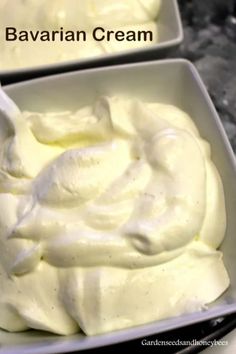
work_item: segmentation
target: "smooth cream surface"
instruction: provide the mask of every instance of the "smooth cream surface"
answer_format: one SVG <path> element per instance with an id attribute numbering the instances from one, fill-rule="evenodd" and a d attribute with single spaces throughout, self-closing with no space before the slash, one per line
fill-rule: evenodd
<path id="1" fill-rule="evenodd" d="M 0 70 L 18 68 L 38 66 L 78 59 L 83 59 L 89 57 L 101 56 L 107 53 L 116 53 L 121 51 L 153 45 L 158 42 L 157 18 L 160 10 L 161 0 L 58 0 L 18 0 L 14 2 L 10 0 L 2 0 L 0 6 L 0 49 L 1 53 L 0 62 Z M 5 27 L 14 27 L 19 30 L 25 30 L 40 31 L 45 30 L 49 31 L 62 29 L 73 31 L 77 30 L 86 31 L 87 37 L 85 42 L 81 41 L 77 42 L 60 41 L 58 38 L 53 42 L 35 42 L 5 41 Z M 95 41 L 92 36 L 92 31 L 97 27 L 102 27 L 109 30 L 120 31 L 136 31 L 152 31 L 153 35 L 153 40 L 127 41 L 106 40 L 102 41 Z"/>
<path id="2" fill-rule="evenodd" d="M 218 173 L 211 159 L 209 144 L 201 138 L 195 125 L 187 114 L 173 106 L 156 103 L 144 103 L 135 98 L 117 97 L 101 97 L 91 106 L 87 106 L 75 112 L 36 113 L 24 112 L 9 120 L 5 118 L 0 121 L 0 207 L 0 262 L 0 327 L 10 331 L 19 331 L 31 328 L 46 330 L 61 334 L 70 334 L 82 329 L 86 334 L 91 335 L 137 325 L 160 319 L 200 310 L 220 296 L 229 287 L 229 279 L 222 260 L 222 253 L 216 250 L 223 240 L 226 225 L 223 187 Z"/>

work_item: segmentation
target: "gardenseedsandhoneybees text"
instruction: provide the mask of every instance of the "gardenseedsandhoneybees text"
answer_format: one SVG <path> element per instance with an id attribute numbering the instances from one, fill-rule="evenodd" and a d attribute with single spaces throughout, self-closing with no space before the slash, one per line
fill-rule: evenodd
<path id="1" fill-rule="evenodd" d="M 19 41 L 26 42 L 30 41 L 37 42 L 35 41 L 50 42 L 58 41 L 77 42 L 86 42 L 88 37 L 88 33 L 83 30 L 72 31 L 66 30 L 66 32 L 62 26 L 59 30 L 46 31 L 48 30 L 39 31 L 41 30 L 19 30 L 14 27 L 6 27 L 5 32 L 5 41 Z M 126 31 L 118 30 L 109 30 L 102 27 L 97 27 L 89 33 L 90 38 L 92 37 L 96 41 L 128 41 L 132 42 L 136 41 L 140 42 L 153 41 L 154 35 L 152 31 L 136 30 L 138 31 L 130 30 Z"/>

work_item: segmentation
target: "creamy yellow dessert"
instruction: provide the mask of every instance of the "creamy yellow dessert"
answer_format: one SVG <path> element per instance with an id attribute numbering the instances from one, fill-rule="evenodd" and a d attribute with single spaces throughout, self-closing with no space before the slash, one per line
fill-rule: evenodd
<path id="1" fill-rule="evenodd" d="M 161 0 L 44 0 L 19 0 L 15 1 L 7 0 L 1 0 L 0 7 L 0 70 L 37 66 L 84 58 L 92 57 L 153 45 L 158 42 L 158 33 L 157 18 L 160 10 Z"/>
<path id="2" fill-rule="evenodd" d="M 222 260 L 222 253 L 216 250 L 224 238 L 226 224 L 224 194 L 220 177 L 212 161 L 209 144 L 201 138 L 195 125 L 188 115 L 176 107 L 164 104 L 140 102 L 136 98 L 116 97 L 101 97 L 92 105 L 75 111 L 41 113 L 27 112 L 11 114 L 11 118 L 1 115 L 0 126 L 0 243 L 0 327 L 9 331 L 21 331 L 31 328 L 67 335 L 81 330 L 88 335 L 92 335 L 138 325 L 200 310 L 220 296 L 229 287 L 229 279 Z"/>

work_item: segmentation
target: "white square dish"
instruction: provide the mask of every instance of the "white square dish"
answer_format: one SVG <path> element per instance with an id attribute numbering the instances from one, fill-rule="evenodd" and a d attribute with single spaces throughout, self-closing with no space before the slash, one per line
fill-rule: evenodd
<path id="1" fill-rule="evenodd" d="M 160 58 L 164 56 L 179 45 L 183 39 L 183 32 L 181 20 L 177 2 L 177 0 L 163 0 L 157 22 L 159 34 L 159 42 L 149 47 L 138 49 L 133 49 L 115 54 L 109 54 L 102 56 L 64 62 L 34 67 L 29 67 L 16 69 L 2 70 L 0 69 L 0 79 L 10 81 L 31 78 L 43 75 L 69 71 L 77 69 L 82 69 L 107 65 L 141 61 Z"/>
<path id="2" fill-rule="evenodd" d="M 37 111 L 64 110 L 68 109 L 72 110 L 81 106 L 92 103 L 97 96 L 106 94 L 111 95 L 120 93 L 135 96 L 144 100 L 172 104 L 187 112 L 193 119 L 200 131 L 202 137 L 210 142 L 212 149 L 212 158 L 220 173 L 223 183 L 225 192 L 227 219 L 227 232 L 221 248 L 224 255 L 224 262 L 230 278 L 231 284 L 229 289 L 205 311 L 164 320 L 132 328 L 92 337 L 86 337 L 81 334 L 65 337 L 34 331 L 14 334 L 0 331 L 0 354 L 37 354 L 70 352 L 113 344 L 162 332 L 220 316 L 226 315 L 236 311 L 236 282 L 235 269 L 236 255 L 235 238 L 236 220 L 235 216 L 236 204 L 236 187 L 235 183 L 236 171 L 235 158 L 219 118 L 203 84 L 194 66 L 186 60 L 176 59 L 136 64 L 117 66 L 81 71 L 44 78 L 7 86 L 5 90 L 21 109 Z"/>

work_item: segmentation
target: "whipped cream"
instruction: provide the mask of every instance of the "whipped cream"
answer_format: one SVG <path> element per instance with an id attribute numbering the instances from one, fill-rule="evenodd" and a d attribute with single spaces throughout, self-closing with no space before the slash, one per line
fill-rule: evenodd
<path id="1" fill-rule="evenodd" d="M 157 18 L 160 10 L 161 0 L 120 0 L 122 1 L 111 0 L 107 1 L 103 0 L 59 0 L 53 1 L 43 0 L 39 2 L 38 0 L 19 0 L 13 4 L 11 0 L 2 0 L 0 6 L 0 49 L 1 53 L 0 64 L 0 70 L 7 69 L 38 66 L 79 59 L 104 55 L 107 53 L 116 53 L 121 51 L 149 46 L 158 42 L 158 33 Z M 6 41 L 6 27 L 15 27 L 18 31 L 48 31 L 61 29 L 70 31 L 77 30 L 81 30 L 86 31 L 86 40 L 72 41 L 62 41 L 57 37 L 53 42 L 35 41 Z M 127 40 L 119 41 L 115 40 L 113 36 L 110 41 L 106 38 L 102 41 L 96 41 L 92 34 L 93 30 L 98 27 L 102 27 L 106 30 L 122 31 L 125 33 L 132 30 L 135 34 L 139 31 L 150 31 L 152 34 L 152 40 L 148 35 L 146 39 L 142 36 L 140 40 L 128 41 Z"/>
<path id="2" fill-rule="evenodd" d="M 89 335 L 115 330 L 200 310 L 220 296 L 229 287 L 229 279 L 222 260 L 222 253 L 216 250 L 224 238 L 226 223 L 223 187 L 218 173 L 211 159 L 209 144 L 201 138 L 197 129 L 190 117 L 176 107 L 157 103 L 145 103 L 133 98 L 117 97 L 101 97 L 91 106 L 87 106 L 75 112 L 56 112 L 44 113 L 24 112 L 11 119 L 6 118 L 0 121 L 0 208 L 0 327 L 9 331 L 21 331 L 30 328 L 45 330 L 64 335 L 74 333 L 81 329 Z"/>

